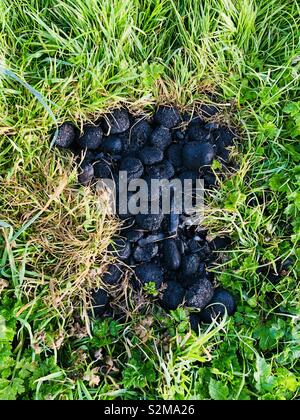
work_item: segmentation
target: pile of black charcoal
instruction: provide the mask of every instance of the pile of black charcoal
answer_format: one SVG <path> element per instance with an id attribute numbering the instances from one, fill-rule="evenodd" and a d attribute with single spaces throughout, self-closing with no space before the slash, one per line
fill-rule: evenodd
<path id="1" fill-rule="evenodd" d="M 58 147 L 70 149 L 74 154 L 79 165 L 78 182 L 84 186 L 97 184 L 101 179 L 113 179 L 118 190 L 119 171 L 127 171 L 127 181 L 143 178 L 147 183 L 154 179 L 204 180 L 204 188 L 210 190 L 217 187 L 216 179 L 210 165 L 216 160 L 225 171 L 230 167 L 229 151 L 234 144 L 235 135 L 233 130 L 216 122 L 218 118 L 218 110 L 215 106 L 202 105 L 194 114 L 180 113 L 174 106 L 159 106 L 151 118 L 144 115 L 131 115 L 126 108 L 115 109 L 94 123 L 85 126 L 82 133 L 71 123 L 64 123 L 59 129 L 55 142 Z M 215 288 L 215 279 L 209 269 L 218 256 L 218 252 L 230 246 L 230 237 L 218 237 L 208 242 L 208 233 L 200 225 L 188 224 L 186 214 L 165 214 L 161 211 L 156 214 L 125 214 L 119 215 L 123 225 L 118 237 L 114 239 L 111 250 L 116 253 L 119 262 L 109 266 L 102 279 L 107 285 L 116 285 L 122 281 L 125 265 L 132 267 L 131 285 L 135 289 L 147 290 L 147 284 L 159 291 L 159 303 L 167 310 L 172 310 L 183 304 L 192 309 L 191 322 L 192 328 L 197 329 L 200 322 L 209 323 L 216 318 L 222 318 L 225 314 L 232 315 L 235 310 L 235 301 L 229 292 L 219 287 Z M 110 298 L 106 291 L 101 288 L 93 293 L 95 316 L 101 316 L 108 310 Z"/>

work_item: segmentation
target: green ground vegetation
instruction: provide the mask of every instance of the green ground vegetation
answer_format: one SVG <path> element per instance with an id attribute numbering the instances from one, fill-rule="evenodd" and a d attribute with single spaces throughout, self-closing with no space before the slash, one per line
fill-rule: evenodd
<path id="1" fill-rule="evenodd" d="M 193 399 L 299 399 L 300 313 L 299 263 L 300 207 L 300 105 L 299 88 L 300 66 L 300 8 L 298 0 L 146 0 L 0 0 L 0 364 L 0 399 Z M 206 223 L 212 235 L 221 232 L 229 233 L 235 242 L 215 270 L 218 282 L 235 294 L 239 307 L 234 317 L 201 329 L 199 335 L 190 331 L 187 312 L 181 307 L 167 316 L 148 299 L 137 301 L 126 284 L 116 291 L 116 303 L 126 311 L 123 320 L 106 319 L 88 322 L 88 290 L 101 284 L 101 271 L 110 257 L 105 251 L 118 224 L 109 217 L 91 190 L 78 188 L 71 157 L 49 148 L 50 133 L 57 122 L 71 120 L 80 126 L 117 104 L 124 104 L 135 111 L 142 109 L 150 112 L 157 103 L 175 103 L 182 108 L 193 108 L 194 103 L 219 102 L 224 122 L 237 126 L 240 136 L 235 153 L 239 168 L 220 182 L 219 189 L 208 198 Z M 282 277 L 272 282 L 265 274 L 267 269 L 277 272 L 280 263 L 291 260 Z"/>

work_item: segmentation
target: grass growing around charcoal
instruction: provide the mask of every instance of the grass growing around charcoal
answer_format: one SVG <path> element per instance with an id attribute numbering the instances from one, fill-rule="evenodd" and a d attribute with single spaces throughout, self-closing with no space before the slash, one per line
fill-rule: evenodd
<path id="1" fill-rule="evenodd" d="M 196 2 L 192 0 L 91 0 L 87 1 L 51 0 L 0 0 L 0 266 L 0 398 L 41 399 L 153 398 L 176 399 L 295 399 L 299 396 L 300 316 L 299 269 L 300 151 L 299 147 L 300 119 L 299 78 L 300 74 L 299 5 L 296 0 L 232 0 Z M 208 199 L 206 223 L 212 233 L 229 232 L 234 240 L 233 246 L 214 269 L 219 283 L 233 292 L 238 302 L 238 310 L 233 318 L 202 329 L 199 337 L 190 331 L 186 312 L 180 308 L 168 316 L 145 299 L 137 301 L 125 284 L 116 304 L 126 308 L 126 315 L 121 323 L 107 319 L 88 324 L 86 288 L 99 284 L 102 267 L 110 257 L 105 250 L 118 224 L 105 214 L 104 197 L 100 200 L 87 190 L 77 189 L 75 173 L 71 168 L 70 157 L 49 149 L 49 134 L 55 124 L 45 105 L 49 106 L 58 121 L 71 120 L 80 125 L 121 101 L 134 110 L 151 110 L 156 102 L 174 102 L 183 107 L 192 107 L 195 102 L 210 102 L 212 95 L 221 104 L 224 120 L 239 127 L 240 142 L 238 155 L 239 169 L 220 184 L 220 189 Z M 279 281 L 271 282 L 259 268 L 269 268 L 276 272 L 279 263 L 288 258 L 293 261 Z M 14 73 L 41 94 L 43 104 L 31 91 L 4 72 L 4 68 Z"/>

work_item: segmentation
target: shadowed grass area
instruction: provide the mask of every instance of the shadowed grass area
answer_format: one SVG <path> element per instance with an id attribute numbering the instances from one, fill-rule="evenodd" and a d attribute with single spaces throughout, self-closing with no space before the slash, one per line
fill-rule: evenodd
<path id="1" fill-rule="evenodd" d="M 299 27 L 299 5 L 297 1 L 209 0 L 203 2 L 171 0 L 91 0 L 87 1 L 29 0 L 0 1 L 0 264 L 0 398 L 47 399 L 147 398 L 168 399 L 296 399 L 299 395 L 299 216 L 300 105 L 299 92 L 300 58 Z M 87 321 L 87 290 L 101 283 L 101 273 L 110 256 L 105 250 L 118 224 L 106 215 L 102 200 L 90 191 L 77 188 L 75 172 L 68 157 L 48 148 L 54 124 L 47 105 L 58 121 L 72 120 L 80 126 L 121 102 L 133 109 L 150 111 L 159 102 L 173 102 L 190 109 L 198 102 L 219 102 L 224 121 L 236 125 L 240 133 L 238 152 L 234 151 L 239 168 L 224 180 L 220 179 L 220 189 L 209 196 L 205 223 L 212 235 L 222 232 L 230 233 L 234 241 L 232 249 L 223 253 L 218 265 L 214 267 L 218 282 L 232 291 L 239 302 L 236 316 L 220 324 L 202 328 L 199 337 L 189 330 L 187 314 L 181 307 L 168 316 L 142 297 L 134 297 L 125 285 L 117 304 L 126 307 L 126 317 L 118 321 L 108 319 L 93 322 L 90 327 Z M 277 281 L 270 281 L 268 270 L 276 275 L 287 258 L 291 261 Z M 29 84 L 33 91 L 2 72 L 1 67 L 10 71 Z"/>

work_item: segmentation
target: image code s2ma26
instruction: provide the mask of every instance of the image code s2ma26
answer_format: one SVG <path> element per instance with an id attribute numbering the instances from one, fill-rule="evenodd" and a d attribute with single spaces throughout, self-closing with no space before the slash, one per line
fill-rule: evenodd
<path id="1" fill-rule="evenodd" d="M 153 416 L 168 415 L 195 415 L 196 413 L 195 404 L 170 404 L 162 403 L 148 404 L 142 401 L 139 405 L 125 406 L 119 406 L 114 403 L 110 405 L 105 407 L 104 412 L 105 415 L 125 415 L 134 418 L 139 415 Z"/>

